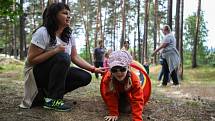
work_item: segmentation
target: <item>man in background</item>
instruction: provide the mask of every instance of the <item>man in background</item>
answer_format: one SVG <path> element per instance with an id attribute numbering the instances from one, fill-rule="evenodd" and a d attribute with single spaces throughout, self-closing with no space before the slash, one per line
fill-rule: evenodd
<path id="1" fill-rule="evenodd" d="M 98 47 L 94 49 L 93 58 L 94 56 L 94 65 L 96 68 L 103 67 L 104 55 L 105 51 L 102 41 L 99 41 L 98 45 L 99 43 Z M 98 73 L 95 73 L 96 78 L 98 79 L 99 76 Z"/>

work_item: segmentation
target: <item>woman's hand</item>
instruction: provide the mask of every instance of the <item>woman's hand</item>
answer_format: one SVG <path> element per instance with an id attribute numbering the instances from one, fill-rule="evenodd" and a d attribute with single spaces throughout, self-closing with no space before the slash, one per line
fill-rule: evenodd
<path id="1" fill-rule="evenodd" d="M 95 68 L 93 72 L 95 73 L 99 73 L 103 74 L 107 68 L 108 67 L 103 67 L 99 68 Z"/>
<path id="2" fill-rule="evenodd" d="M 56 53 L 61 52 L 65 52 L 66 47 L 64 46 L 66 45 L 61 44 L 57 46 L 54 50 Z"/>
<path id="3" fill-rule="evenodd" d="M 118 120 L 118 116 L 106 116 L 104 117 L 105 121 L 117 121 Z"/>

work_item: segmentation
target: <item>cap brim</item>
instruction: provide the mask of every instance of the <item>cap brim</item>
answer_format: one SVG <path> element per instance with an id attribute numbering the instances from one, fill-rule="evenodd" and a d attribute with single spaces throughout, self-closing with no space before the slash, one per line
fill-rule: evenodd
<path id="1" fill-rule="evenodd" d="M 126 65 L 122 62 L 118 61 L 115 61 L 109 64 L 110 68 L 117 66 L 121 66 L 124 67 L 128 65 Z"/>

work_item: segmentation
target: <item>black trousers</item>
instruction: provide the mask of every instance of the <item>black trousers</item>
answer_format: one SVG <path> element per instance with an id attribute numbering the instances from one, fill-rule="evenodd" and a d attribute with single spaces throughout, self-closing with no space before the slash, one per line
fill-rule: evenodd
<path id="1" fill-rule="evenodd" d="M 119 98 L 118 102 L 119 100 L 118 104 L 118 108 L 120 113 L 130 113 L 131 111 L 131 107 L 129 99 L 125 92 L 121 92 L 123 93 L 119 93 Z"/>
<path id="2" fill-rule="evenodd" d="M 70 61 L 71 63 L 70 57 L 68 54 L 64 53 L 58 53 L 46 61 L 37 65 L 33 67 L 33 71 L 35 78 L 36 82 L 39 92 L 37 98 L 40 95 L 44 95 L 42 96 L 50 98 L 55 99 L 62 99 L 65 93 L 69 92 L 78 88 L 84 86 L 88 85 L 91 81 L 92 78 L 90 73 L 87 72 L 81 69 L 73 67 L 70 67 Z"/>
<path id="3" fill-rule="evenodd" d="M 163 73 L 164 73 L 163 77 L 164 75 L 162 85 L 167 85 L 167 83 L 169 80 L 169 73 L 171 77 L 173 81 L 174 86 L 175 85 L 178 85 L 179 84 L 178 79 L 177 73 L 175 69 L 171 72 L 173 73 L 170 73 L 168 65 L 166 59 L 162 60 L 164 61 L 163 64 Z"/>
<path id="4" fill-rule="evenodd" d="M 168 76 L 170 76 L 169 72 L 170 74 L 169 70 L 168 65 L 165 59 L 163 59 L 163 62 L 161 66 L 162 66 L 161 70 L 158 76 L 158 80 L 161 80 L 163 76 L 163 81 L 161 82 L 165 82 L 162 84 L 166 85 L 169 81 L 170 83 L 170 77 Z"/>

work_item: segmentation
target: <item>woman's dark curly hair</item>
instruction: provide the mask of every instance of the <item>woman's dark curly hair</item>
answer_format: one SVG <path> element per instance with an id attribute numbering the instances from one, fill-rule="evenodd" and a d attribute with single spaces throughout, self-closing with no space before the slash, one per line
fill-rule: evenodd
<path id="1" fill-rule="evenodd" d="M 69 6 L 63 3 L 55 3 L 51 4 L 48 8 L 47 7 L 43 14 L 43 26 L 45 26 L 47 30 L 49 35 L 50 35 L 50 45 L 54 45 L 58 42 L 56 42 L 56 37 L 55 32 L 58 30 L 59 26 L 58 28 L 58 23 L 57 16 L 58 12 L 64 9 L 66 9 L 70 11 Z M 66 27 L 63 31 L 63 32 L 60 38 L 62 38 L 60 39 L 66 43 L 69 43 L 69 39 L 72 32 L 72 31 L 70 27 Z"/>

